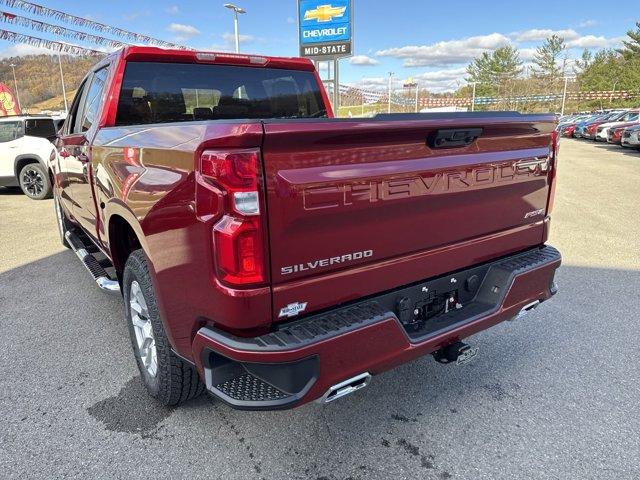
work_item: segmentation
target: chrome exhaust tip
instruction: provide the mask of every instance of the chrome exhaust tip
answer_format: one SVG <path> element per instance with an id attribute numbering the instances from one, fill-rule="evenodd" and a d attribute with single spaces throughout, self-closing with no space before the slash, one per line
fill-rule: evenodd
<path id="1" fill-rule="evenodd" d="M 520 319 L 536 308 L 540 304 L 540 300 L 536 300 L 524 306 L 519 312 L 512 320 L 515 320 Z"/>
<path id="2" fill-rule="evenodd" d="M 372 376 L 367 371 L 330 387 L 324 395 L 318 399 L 318 403 L 328 403 L 353 393 L 356 391 L 366 387 L 370 383 Z"/>

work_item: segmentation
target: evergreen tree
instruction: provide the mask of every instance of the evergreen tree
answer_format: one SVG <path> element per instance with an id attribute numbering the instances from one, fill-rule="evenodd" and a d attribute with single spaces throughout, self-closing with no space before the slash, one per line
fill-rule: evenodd
<path id="1" fill-rule="evenodd" d="M 640 22 L 636 22 L 636 31 L 629 30 L 627 33 L 628 39 L 623 41 L 624 48 L 620 49 L 619 51 L 626 59 L 635 58 L 640 58 Z"/>
<path id="2" fill-rule="evenodd" d="M 574 73 L 578 75 L 588 69 L 592 63 L 593 59 L 593 56 L 590 50 L 585 49 L 582 54 L 580 59 L 576 60 L 574 68 Z"/>
<path id="3" fill-rule="evenodd" d="M 497 49 L 491 53 L 485 52 L 470 63 L 467 68 L 467 72 L 468 76 L 467 81 L 470 83 L 478 83 L 478 90 L 479 94 L 488 94 L 494 92 L 506 83 L 515 80 L 520 74 L 522 70 L 522 64 L 517 49 L 511 46 L 505 46 Z"/>
<path id="4" fill-rule="evenodd" d="M 565 40 L 557 35 L 553 35 L 547 38 L 543 44 L 537 48 L 532 62 L 537 66 L 534 69 L 534 75 L 538 78 L 550 82 L 557 81 L 565 72 L 558 66 L 558 60 L 566 49 Z"/>

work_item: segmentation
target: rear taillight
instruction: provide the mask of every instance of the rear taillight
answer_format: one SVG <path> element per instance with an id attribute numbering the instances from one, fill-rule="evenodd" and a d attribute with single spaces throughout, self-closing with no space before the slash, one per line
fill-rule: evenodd
<path id="1" fill-rule="evenodd" d="M 551 136 L 550 154 L 551 166 L 548 176 L 549 186 L 549 193 L 547 207 L 547 215 L 551 214 L 554 205 L 557 170 L 557 158 L 559 150 L 559 137 L 557 131 L 552 131 Z"/>
<path id="2" fill-rule="evenodd" d="M 258 149 L 245 149 L 241 150 L 205 150 L 200 157 L 199 174 L 206 182 L 219 189 L 224 199 L 222 207 L 223 216 L 213 227 L 213 243 L 215 254 L 215 264 L 219 279 L 228 285 L 241 286 L 259 284 L 265 281 L 263 229 L 260 204 L 260 155 Z"/>

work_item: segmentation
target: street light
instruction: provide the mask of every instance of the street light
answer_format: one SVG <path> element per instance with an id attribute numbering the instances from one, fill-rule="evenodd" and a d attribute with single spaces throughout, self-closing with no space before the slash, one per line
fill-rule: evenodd
<path id="1" fill-rule="evenodd" d="M 13 73 L 14 83 L 16 94 L 16 99 L 18 104 L 18 108 L 21 112 L 21 107 L 19 94 L 16 77 L 15 71 L 15 67 L 16 65 L 12 63 L 10 66 L 12 69 Z"/>
<path id="2" fill-rule="evenodd" d="M 64 103 L 65 113 L 69 114 L 68 113 L 68 105 L 67 101 L 65 84 L 61 60 L 61 54 L 59 50 L 58 52 L 58 60 L 60 73 L 62 89 Z"/>
<path id="3" fill-rule="evenodd" d="M 475 106 L 476 92 L 476 88 L 477 82 L 472 82 L 472 92 L 471 111 L 474 112 L 475 110 Z"/>
<path id="4" fill-rule="evenodd" d="M 564 84 L 562 100 L 561 111 L 561 116 L 565 115 L 564 114 L 566 101 L 567 91 L 567 85 L 569 80 L 574 78 L 575 77 L 565 76 L 564 79 Z"/>
<path id="5" fill-rule="evenodd" d="M 392 85 L 392 80 L 394 73 L 395 72 L 388 72 L 389 76 L 388 83 L 388 113 L 391 113 L 391 103 Z"/>
<path id="6" fill-rule="evenodd" d="M 246 10 L 233 4 L 228 3 L 223 6 L 229 9 L 234 12 L 234 21 L 235 41 L 235 45 L 236 53 L 239 53 L 240 49 L 239 44 L 238 18 L 238 14 L 242 14 L 246 13 Z"/>

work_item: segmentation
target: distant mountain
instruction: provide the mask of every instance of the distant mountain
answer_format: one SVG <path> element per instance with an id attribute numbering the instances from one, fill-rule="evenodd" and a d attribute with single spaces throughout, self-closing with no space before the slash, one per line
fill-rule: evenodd
<path id="1" fill-rule="evenodd" d="M 34 113 L 42 109 L 55 110 L 63 109 L 63 103 L 61 79 L 57 55 L 29 55 L 20 57 L 13 57 L 0 60 L 0 82 L 6 83 L 15 92 L 15 87 L 11 65 L 15 64 L 15 71 L 20 101 L 23 112 Z M 98 62 L 100 58 L 92 57 L 75 57 L 64 55 L 61 58 L 68 101 L 69 105 L 80 83 L 92 65 Z"/>

